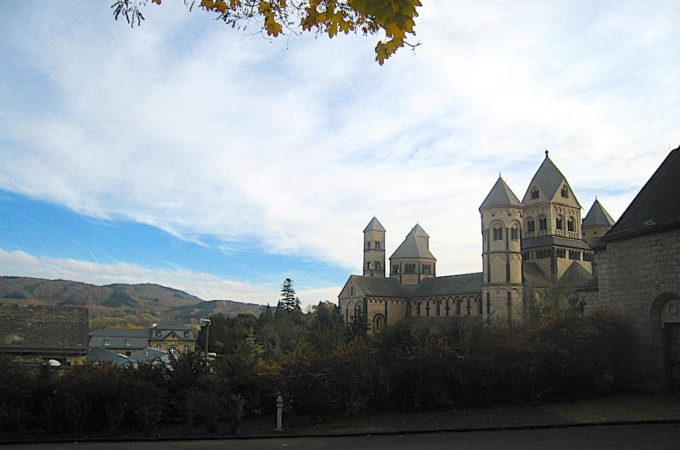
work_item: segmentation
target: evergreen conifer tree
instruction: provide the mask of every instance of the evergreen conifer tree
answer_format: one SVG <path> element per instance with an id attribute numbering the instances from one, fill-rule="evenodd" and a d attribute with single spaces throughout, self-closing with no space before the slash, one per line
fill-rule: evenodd
<path id="1" fill-rule="evenodd" d="M 277 312 L 279 308 L 283 311 L 287 313 L 301 313 L 300 301 L 297 297 L 295 291 L 293 287 L 293 282 L 290 278 L 286 278 L 283 283 L 281 290 L 281 298 L 277 307 Z"/>

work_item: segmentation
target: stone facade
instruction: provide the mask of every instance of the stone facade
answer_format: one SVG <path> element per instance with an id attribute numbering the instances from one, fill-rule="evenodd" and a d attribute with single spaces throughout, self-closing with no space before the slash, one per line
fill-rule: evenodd
<path id="1" fill-rule="evenodd" d="M 186 353 L 195 351 L 196 342 L 196 338 L 193 334 L 189 326 L 181 323 L 164 321 L 152 326 L 149 331 L 149 347 L 154 349 L 159 350 L 173 354 Z"/>
<path id="2" fill-rule="evenodd" d="M 653 390 L 672 390 L 680 393 L 680 175 L 680 148 L 672 151 L 657 171 L 639 193 L 618 221 L 605 236 L 601 237 L 595 248 L 595 268 L 596 278 L 593 283 L 580 290 L 579 294 L 586 304 L 586 313 L 601 311 L 612 312 L 633 328 L 634 335 L 632 368 L 634 372 L 636 386 Z"/>

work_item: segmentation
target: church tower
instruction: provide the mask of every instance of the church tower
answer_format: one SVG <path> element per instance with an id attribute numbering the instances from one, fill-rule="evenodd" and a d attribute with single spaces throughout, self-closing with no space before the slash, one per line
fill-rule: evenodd
<path id="1" fill-rule="evenodd" d="M 391 267 L 390 276 L 392 278 L 398 279 L 400 284 L 405 285 L 416 285 L 425 279 L 436 277 L 436 259 L 429 249 L 429 236 L 425 230 L 417 223 L 407 235 L 405 239 L 390 257 L 390 263 Z"/>
<path id="2" fill-rule="evenodd" d="M 363 275 L 370 277 L 385 277 L 385 229 L 375 216 L 373 217 L 364 230 L 364 242 Z"/>
<path id="3" fill-rule="evenodd" d="M 550 159 L 546 150 L 544 159 L 529 185 L 522 201 L 524 209 L 524 230 L 522 246 L 525 261 L 529 261 L 538 266 L 550 285 L 555 286 L 568 270 L 592 273 L 591 257 L 592 253 L 591 248 L 582 238 L 581 206 L 565 177 Z"/>
<path id="4" fill-rule="evenodd" d="M 583 240 L 590 245 L 597 243 L 601 237 L 609 231 L 615 223 L 613 219 L 598 200 L 596 199 L 583 220 L 582 226 Z"/>
<path id="5" fill-rule="evenodd" d="M 481 218 L 483 245 L 482 301 L 484 305 L 484 318 L 496 323 L 510 326 L 514 323 L 523 321 L 524 307 L 522 237 L 523 209 L 522 204 L 500 175 L 497 181 L 479 208 Z"/>

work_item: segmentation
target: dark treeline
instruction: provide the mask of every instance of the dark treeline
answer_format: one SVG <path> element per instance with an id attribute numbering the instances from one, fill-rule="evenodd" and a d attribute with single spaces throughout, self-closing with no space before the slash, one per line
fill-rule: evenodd
<path id="1" fill-rule="evenodd" d="M 529 328 L 507 330 L 472 322 L 452 320 L 442 327 L 414 328 L 405 323 L 387 327 L 375 336 L 365 337 L 365 321 L 347 329 L 342 323 L 338 309 L 331 303 L 321 303 L 306 315 L 292 301 L 291 306 L 268 309 L 258 318 L 251 316 L 229 318 L 219 315 L 211 317 L 209 350 L 219 355 L 207 363 L 200 352 L 180 356 L 168 366 L 156 365 L 121 368 L 103 365 L 31 369 L 16 365 L 0 356 L 0 427 L 4 437 L 97 434 L 183 434 L 195 432 L 235 433 L 244 418 L 274 414 L 277 394 L 285 398 L 285 419 L 289 426 L 297 422 L 322 421 L 334 416 L 349 416 L 378 411 L 418 411 L 573 399 L 606 393 L 616 381 L 615 376 L 624 372 L 629 332 L 615 320 L 599 316 L 584 318 L 569 314 L 544 318 Z M 197 341 L 202 344 L 206 336 L 200 334 Z"/>

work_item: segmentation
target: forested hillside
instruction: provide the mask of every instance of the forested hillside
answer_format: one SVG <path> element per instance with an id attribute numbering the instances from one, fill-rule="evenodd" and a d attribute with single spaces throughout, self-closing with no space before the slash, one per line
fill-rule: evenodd
<path id="1" fill-rule="evenodd" d="M 0 280 L 0 302 L 6 303 L 85 306 L 89 311 L 91 329 L 113 326 L 145 326 L 161 320 L 177 320 L 188 323 L 215 313 L 222 313 L 227 316 L 235 316 L 242 313 L 259 315 L 263 308 L 259 305 L 227 300 L 207 301 L 179 290 L 154 284 L 116 284 L 101 286 L 66 280 L 51 280 L 35 278 L 2 276 Z"/>

